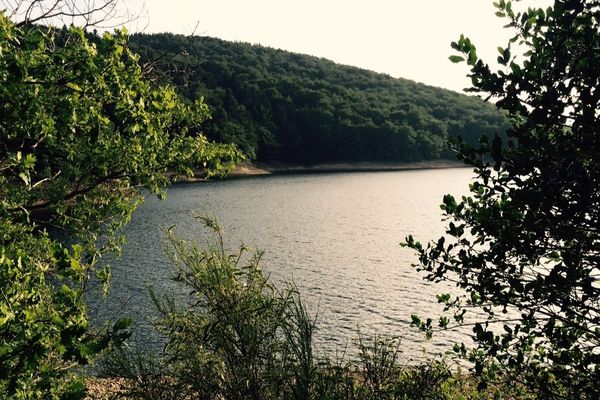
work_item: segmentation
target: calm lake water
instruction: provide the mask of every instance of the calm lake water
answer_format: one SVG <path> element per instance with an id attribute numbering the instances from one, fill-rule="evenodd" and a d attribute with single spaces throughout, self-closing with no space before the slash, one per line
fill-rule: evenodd
<path id="1" fill-rule="evenodd" d="M 150 327 L 156 313 L 148 294 L 148 287 L 153 287 L 157 294 L 185 296 L 185 289 L 169 280 L 175 271 L 163 254 L 165 230 L 172 225 L 177 225 L 176 230 L 183 238 L 204 242 L 209 236 L 194 216 L 208 214 L 216 216 L 224 230 L 227 246 L 233 250 L 242 242 L 250 247 L 265 250 L 262 267 L 275 282 L 295 281 L 312 314 L 318 313 L 317 345 L 321 354 L 350 347 L 359 330 L 365 334 L 383 334 L 403 337 L 404 360 L 423 358 L 424 350 L 431 354 L 449 350 L 453 342 L 465 340 L 465 331 L 439 335 L 428 341 L 409 327 L 411 314 L 435 317 L 441 309 L 434 295 L 456 288 L 426 282 L 411 265 L 417 259 L 412 251 L 400 247 L 399 243 L 410 233 L 422 242 L 438 238 L 444 231 L 439 205 L 444 194 L 466 195 L 473 172 L 465 167 L 456 169 L 273 176 L 192 184 L 179 184 L 169 189 L 166 202 L 148 197 L 124 232 L 128 239 L 120 259 L 109 260 L 114 269 L 110 296 L 106 300 L 91 299 L 91 312 L 96 323 L 121 316 L 132 316 L 136 322 L 134 343 L 144 346 L 160 346 L 161 340 Z"/>

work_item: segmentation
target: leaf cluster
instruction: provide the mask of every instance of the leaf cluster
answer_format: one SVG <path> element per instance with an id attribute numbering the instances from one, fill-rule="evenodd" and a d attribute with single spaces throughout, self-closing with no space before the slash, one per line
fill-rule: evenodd
<path id="1" fill-rule="evenodd" d="M 597 133 L 600 115 L 600 5 L 594 1 L 558 1 L 549 9 L 517 7 L 513 1 L 496 2 L 499 16 L 507 19 L 514 36 L 505 48 L 499 48 L 498 62 L 503 69 L 495 71 L 476 56 L 474 45 L 464 36 L 452 45 L 471 68 L 472 91 L 497 99 L 496 105 L 506 111 L 511 122 L 506 144 L 498 136 L 491 141 L 484 140 L 478 149 L 463 144 L 459 155 L 476 170 L 477 178 L 470 186 L 470 196 L 458 200 L 446 195 L 442 209 L 449 221 L 446 237 L 424 247 L 410 237 L 406 244 L 420 253 L 419 268 L 427 272 L 429 281 L 450 280 L 468 292 L 464 299 L 442 298 L 448 309 L 456 309 L 457 322 L 464 322 L 464 312 L 471 308 L 482 310 L 488 318 L 473 325 L 473 335 L 478 347 L 469 353 L 463 344 L 455 350 L 472 360 L 479 374 L 489 365 L 499 374 L 523 381 L 535 389 L 541 398 L 597 398 L 600 394 L 600 271 L 599 267 L 600 143 Z M 434 327 L 421 324 L 416 324 L 430 332 Z"/>
<path id="2" fill-rule="evenodd" d="M 127 323 L 121 321 L 98 336 L 90 330 L 83 296 L 91 276 L 95 275 L 107 291 L 110 272 L 109 268 L 94 269 L 103 252 L 117 250 L 122 240 L 115 231 L 124 225 L 142 199 L 141 189 L 158 194 L 174 178 L 200 168 L 208 175 L 225 173 L 241 155 L 233 146 L 211 144 L 196 129 L 208 116 L 206 104 L 186 105 L 179 100 L 173 88 L 151 86 L 144 78 L 136 55 L 128 48 L 126 33 L 105 34 L 90 40 L 82 29 L 74 28 L 59 30 L 34 26 L 18 27 L 0 12 L 0 181 L 0 366 L 0 392 L 11 398 L 79 398 L 84 387 L 66 373 L 75 367 L 85 364 L 111 340 L 121 340 L 127 332 Z"/>

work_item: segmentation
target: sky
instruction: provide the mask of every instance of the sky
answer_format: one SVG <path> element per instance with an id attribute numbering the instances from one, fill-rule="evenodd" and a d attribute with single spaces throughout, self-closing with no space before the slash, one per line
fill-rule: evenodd
<path id="1" fill-rule="evenodd" d="M 495 10 L 491 0 L 373 0 L 369 1 L 339 0 L 253 0 L 132 0 L 127 2 L 131 10 L 145 9 L 139 19 L 129 25 L 130 31 L 142 31 L 147 33 L 168 32 L 216 37 L 227 40 L 252 43 L 330 59 L 338 63 L 350 65 L 457 91 L 469 86 L 468 69 L 465 64 L 452 64 L 447 57 L 453 53 L 449 43 L 463 34 L 471 38 L 477 47 L 479 56 L 491 62 L 497 58 L 497 47 L 506 45 L 511 31 L 502 28 L 506 21 L 494 15 Z"/>

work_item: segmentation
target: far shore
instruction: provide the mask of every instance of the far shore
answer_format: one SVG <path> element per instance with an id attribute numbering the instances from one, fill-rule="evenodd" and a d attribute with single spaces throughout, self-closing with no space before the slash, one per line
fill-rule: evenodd
<path id="1" fill-rule="evenodd" d="M 227 177 L 232 178 L 249 177 L 271 175 L 315 173 L 353 172 L 403 171 L 408 170 L 435 169 L 458 168 L 466 167 L 466 165 L 460 161 L 446 160 L 433 160 L 427 161 L 405 163 L 393 162 L 354 162 L 334 163 L 318 164 L 307 166 L 279 163 L 271 163 L 247 162 L 240 163 L 236 167 Z"/>

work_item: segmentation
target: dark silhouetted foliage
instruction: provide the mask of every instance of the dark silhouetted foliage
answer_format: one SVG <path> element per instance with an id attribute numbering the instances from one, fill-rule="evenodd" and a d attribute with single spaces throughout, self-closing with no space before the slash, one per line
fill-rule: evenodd
<path id="1" fill-rule="evenodd" d="M 454 348 L 475 363 L 475 372 L 491 379 L 501 378 L 521 381 L 532 387 L 540 398 L 600 398 L 600 135 L 600 3 L 593 1 L 558 0 L 548 9 L 513 10 L 515 3 L 502 1 L 496 4 L 498 16 L 506 18 L 515 35 L 506 48 L 499 48 L 498 62 L 506 68 L 496 72 L 477 57 L 475 47 L 468 38 L 462 37 L 451 46 L 464 55 L 451 57 L 452 62 L 466 61 L 471 68 L 472 91 L 496 98 L 498 107 L 507 111 L 512 125 L 509 131 L 509 145 L 502 147 L 499 137 L 477 150 L 464 145 L 459 153 L 467 163 L 476 167 L 477 181 L 471 185 L 471 196 L 458 201 L 446 195 L 442 208 L 450 219 L 446 237 L 425 248 L 409 237 L 407 244 L 420 252 L 421 267 L 432 281 L 452 279 L 469 294 L 464 300 L 446 295 L 438 298 L 456 311 L 456 321 L 462 322 L 465 310 L 472 306 L 484 311 L 488 318 L 474 325 L 475 350 L 469 353 L 463 344 Z M 433 329 L 431 322 L 424 322 L 415 317 L 415 323 L 425 330 Z M 512 43 L 520 43 L 523 54 L 513 55 Z M 448 326 L 448 319 L 440 319 L 440 326 Z"/>

